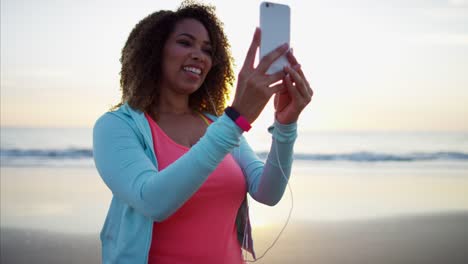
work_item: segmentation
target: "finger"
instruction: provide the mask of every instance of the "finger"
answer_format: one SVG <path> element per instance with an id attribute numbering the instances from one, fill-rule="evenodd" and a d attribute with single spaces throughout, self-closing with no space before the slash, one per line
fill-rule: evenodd
<path id="1" fill-rule="evenodd" d="M 300 74 L 302 78 L 304 78 L 302 73 L 301 65 L 299 64 L 297 64 L 291 67 Z"/>
<path id="2" fill-rule="evenodd" d="M 295 69 L 299 74 L 307 85 L 308 86 L 310 87 L 309 83 L 307 79 L 304 74 L 304 71 L 303 73 L 302 67 L 297 68 L 299 69 Z M 300 67 L 300 64 L 299 65 Z"/>
<path id="3" fill-rule="evenodd" d="M 287 74 L 284 79 L 284 84 L 287 89 L 288 89 L 289 95 L 292 99 L 293 97 L 295 101 L 300 101 L 302 96 L 294 85 L 291 79 L 291 75 L 289 74 Z"/>
<path id="4" fill-rule="evenodd" d="M 297 60 L 297 59 L 294 55 L 291 48 L 291 50 L 287 53 L 287 57 L 290 64 L 292 68 L 296 70 L 301 76 L 304 80 L 305 78 L 304 74 L 302 70 L 302 67 Z"/>
<path id="5" fill-rule="evenodd" d="M 288 63 L 289 62 L 291 67 L 300 73 L 303 78 L 302 68 L 301 70 L 302 67 L 297 60 L 297 59 L 294 55 L 292 51 L 292 49 L 290 49 L 287 54 Z"/>
<path id="6" fill-rule="evenodd" d="M 285 83 L 280 83 L 275 85 L 274 85 L 268 88 L 268 90 L 271 94 L 271 95 L 276 93 L 278 95 L 280 94 L 278 93 L 286 89 L 287 89 L 284 84 Z"/>
<path id="7" fill-rule="evenodd" d="M 295 66 L 293 65 L 299 64 L 296 58 L 293 54 L 292 49 L 290 49 L 287 54 L 287 58 L 291 66 Z"/>
<path id="8" fill-rule="evenodd" d="M 301 76 L 307 83 L 308 85 L 308 82 L 302 70 L 302 67 L 297 60 L 298 59 L 294 56 L 292 48 L 288 51 L 287 56 L 288 62 L 290 63 L 291 67 L 293 67 Z"/>
<path id="9" fill-rule="evenodd" d="M 290 80 L 292 80 L 295 84 L 296 82 L 296 89 L 302 96 L 303 97 L 309 97 L 309 94 L 307 90 L 308 87 L 302 78 L 299 73 L 290 67 L 285 67 L 285 69 L 289 76 L 290 76 Z"/>
<path id="10" fill-rule="evenodd" d="M 286 73 L 283 71 L 279 71 L 279 72 L 269 75 L 265 76 L 266 80 L 265 80 L 268 86 L 276 82 L 281 80 L 285 77 Z"/>
<path id="11" fill-rule="evenodd" d="M 288 89 L 286 88 L 284 84 L 282 84 L 283 86 L 283 88 L 277 92 L 278 95 L 287 94 L 288 93 Z"/>
<path id="12" fill-rule="evenodd" d="M 297 71 L 306 85 L 310 90 L 310 85 L 308 80 L 307 79 L 304 74 L 304 71 L 302 71 L 302 66 L 299 64 L 297 64 L 296 67 L 293 67 L 294 70 Z"/>
<path id="13" fill-rule="evenodd" d="M 307 88 L 308 93 L 310 96 L 311 98 L 314 94 L 314 93 L 310 86 L 308 86 L 308 90 Z"/>
<path id="14" fill-rule="evenodd" d="M 260 28 L 257 27 L 255 30 L 253 38 L 249 48 L 245 59 L 244 64 L 242 68 L 247 68 L 245 67 L 252 68 L 253 68 L 255 60 L 255 56 L 258 48 L 260 44 L 261 32 Z"/>
<path id="15" fill-rule="evenodd" d="M 281 56 L 287 51 L 289 45 L 286 43 L 278 47 L 274 50 L 272 51 L 262 58 L 257 68 L 260 72 L 265 73 L 273 62 Z"/>
<path id="16" fill-rule="evenodd" d="M 297 60 L 292 53 L 292 51 L 288 52 L 288 59 L 291 64 L 293 63 L 297 63 L 293 66 L 292 67 L 293 69 L 298 72 L 301 77 L 306 85 L 306 90 L 307 94 L 311 97 L 313 96 L 313 91 L 310 87 L 310 85 L 308 81 L 303 72 L 302 67 L 297 61 Z"/>
<path id="17" fill-rule="evenodd" d="M 277 112 L 279 112 L 286 108 L 289 103 L 291 99 L 288 93 L 287 92 L 284 94 L 280 94 L 280 92 L 279 92 L 275 94 L 274 101 L 274 107 Z M 286 87 L 282 88 L 287 90 L 287 88 Z"/>
<path id="18" fill-rule="evenodd" d="M 278 93 L 276 93 L 274 97 L 274 108 L 277 109 L 279 104 L 279 100 L 280 94 Z"/>
<path id="19" fill-rule="evenodd" d="M 303 84 L 305 89 L 303 91 L 311 90 L 310 87 L 309 83 L 306 78 L 305 79 L 304 73 L 300 67 L 294 67 L 289 69 L 291 70 L 290 74 L 292 74 L 292 78 L 294 82 L 298 82 Z M 285 66 L 285 71 L 288 72 L 288 71 Z M 305 93 L 308 94 L 310 93 Z"/>

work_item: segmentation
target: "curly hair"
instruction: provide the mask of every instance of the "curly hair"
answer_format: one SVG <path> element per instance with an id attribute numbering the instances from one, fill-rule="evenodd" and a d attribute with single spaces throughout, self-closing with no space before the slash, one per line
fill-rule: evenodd
<path id="1" fill-rule="evenodd" d="M 129 36 L 122 51 L 121 59 L 120 86 L 122 93 L 121 102 L 110 109 L 114 110 L 126 103 L 133 108 L 144 112 L 149 111 L 152 106 L 158 103 L 159 97 L 159 86 L 162 76 L 162 53 L 166 42 L 178 22 L 188 18 L 195 19 L 202 23 L 208 32 L 212 47 L 212 67 L 208 73 L 201 88 L 189 96 L 189 107 L 193 110 L 206 112 L 216 115 L 222 112 L 229 97 L 230 89 L 234 84 L 233 63 L 233 58 L 230 51 L 230 45 L 224 32 L 222 24 L 215 15 L 215 7 L 188 0 L 183 2 L 176 11 L 162 10 L 149 15 L 143 19 L 134 27 Z"/>

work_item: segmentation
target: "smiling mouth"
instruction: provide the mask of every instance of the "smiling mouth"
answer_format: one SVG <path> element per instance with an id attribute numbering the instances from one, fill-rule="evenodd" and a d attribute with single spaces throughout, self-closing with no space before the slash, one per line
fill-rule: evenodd
<path id="1" fill-rule="evenodd" d="M 182 70 L 193 73 L 197 75 L 201 75 L 201 71 L 202 73 L 201 69 L 195 67 L 191 67 L 187 66 L 182 68 L 184 69 Z"/>

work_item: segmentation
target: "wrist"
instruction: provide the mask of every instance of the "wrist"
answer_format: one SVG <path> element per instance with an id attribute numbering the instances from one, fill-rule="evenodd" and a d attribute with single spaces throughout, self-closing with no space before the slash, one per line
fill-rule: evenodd
<path id="1" fill-rule="evenodd" d="M 285 132 L 287 133 L 292 132 L 297 130 L 297 126 L 298 126 L 297 122 L 286 123 L 282 123 L 275 119 L 273 125 L 275 127 L 281 131 L 281 132 Z"/>
<path id="2" fill-rule="evenodd" d="M 283 125 L 294 124 L 292 123 L 297 123 L 298 119 L 299 119 L 299 115 L 285 115 L 281 113 L 281 114 L 277 112 L 275 114 L 275 121 Z"/>
<path id="3" fill-rule="evenodd" d="M 233 107 L 231 106 L 232 107 L 227 107 L 225 110 L 225 114 L 240 128 L 244 131 L 246 132 L 250 130 L 251 126 L 250 122 Z"/>
<path id="4" fill-rule="evenodd" d="M 294 142 L 297 137 L 297 124 L 296 122 L 288 124 L 282 124 L 275 120 L 274 124 L 268 128 L 268 132 L 272 134 L 273 137 L 277 142 L 288 143 Z"/>

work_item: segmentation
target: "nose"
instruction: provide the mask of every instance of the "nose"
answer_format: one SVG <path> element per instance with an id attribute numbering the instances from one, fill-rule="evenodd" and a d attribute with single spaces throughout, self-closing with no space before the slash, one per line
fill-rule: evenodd
<path id="1" fill-rule="evenodd" d="M 191 58 L 196 61 L 200 61 L 204 62 L 206 59 L 206 55 L 202 49 L 200 48 L 194 48 L 191 53 Z"/>
<path id="2" fill-rule="evenodd" d="M 197 50 L 193 50 L 195 51 L 192 51 L 191 56 L 192 59 L 198 61 L 202 60 L 202 55 L 201 51 Z"/>

